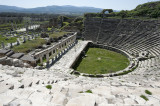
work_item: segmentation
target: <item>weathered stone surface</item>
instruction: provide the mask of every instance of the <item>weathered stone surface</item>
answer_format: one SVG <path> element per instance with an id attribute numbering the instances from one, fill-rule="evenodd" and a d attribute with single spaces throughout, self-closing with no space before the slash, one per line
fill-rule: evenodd
<path id="1" fill-rule="evenodd" d="M 95 102 L 95 97 L 92 95 L 84 95 L 86 96 L 82 96 L 74 98 L 70 100 L 69 101 L 66 106 L 95 106 L 96 100 Z"/>
<path id="2" fill-rule="evenodd" d="M 0 103 L 4 105 L 7 105 L 12 101 L 16 99 L 15 97 L 8 96 L 4 95 L 0 95 L 0 99 L 1 97 L 0 102 Z"/>
<path id="3" fill-rule="evenodd" d="M 22 99 L 17 99 L 15 100 L 10 103 L 9 102 L 9 106 L 32 106 L 32 102 L 30 100 Z"/>
<path id="4" fill-rule="evenodd" d="M 55 92 L 51 101 L 53 103 L 57 105 L 63 105 L 68 101 L 65 94 L 64 94 L 60 92 L 58 93 L 57 91 L 56 94 Z"/>
<path id="5" fill-rule="evenodd" d="M 46 106 L 47 103 L 50 102 L 51 98 L 52 100 L 52 96 L 48 94 L 46 94 L 42 92 L 43 93 L 39 92 L 37 92 L 33 93 L 32 95 L 30 95 L 28 99 L 32 101 L 32 105 L 35 106 L 39 105 L 40 106 Z"/>
<path id="6" fill-rule="evenodd" d="M 131 104 L 129 105 L 133 104 L 137 104 L 136 103 L 134 100 L 134 99 L 129 98 L 125 98 L 124 100 L 124 104 Z"/>
<path id="7" fill-rule="evenodd" d="M 113 100 L 114 97 L 111 93 L 110 87 L 102 86 L 100 86 L 94 89 L 92 89 L 93 94 L 96 94 L 104 96 L 108 98 L 112 98 Z"/>
<path id="8" fill-rule="evenodd" d="M 73 47 L 72 52 L 67 52 L 70 54 L 67 54 L 59 60 L 60 61 L 54 65 L 58 67 L 53 67 L 49 70 L 44 69 L 40 70 L 28 68 L 19 68 L 11 66 L 6 66 L 0 65 L 0 103 L 3 105 L 11 105 L 15 106 L 19 104 L 23 106 L 53 106 L 128 106 L 132 105 L 149 106 L 153 105 L 158 106 L 160 105 L 159 100 L 160 102 L 160 93 L 159 88 L 160 76 L 159 78 L 160 73 L 159 68 L 160 70 L 160 62 L 158 57 L 150 59 L 151 60 L 140 61 L 139 67 L 134 71 L 126 75 L 109 78 L 108 77 L 104 78 L 92 78 L 81 76 L 77 76 L 69 74 L 74 70 L 64 67 L 70 65 L 65 63 L 70 61 L 72 55 L 77 56 Z M 140 95 L 145 95 L 150 101 L 145 101 Z M 153 94 L 151 95 L 145 94 L 145 90 L 149 90 Z M 45 87 L 50 84 L 52 87 L 50 90 Z M 90 90 L 90 93 L 85 91 Z M 78 43 L 82 45 L 84 43 Z M 61 65 L 65 65 L 62 68 Z"/>

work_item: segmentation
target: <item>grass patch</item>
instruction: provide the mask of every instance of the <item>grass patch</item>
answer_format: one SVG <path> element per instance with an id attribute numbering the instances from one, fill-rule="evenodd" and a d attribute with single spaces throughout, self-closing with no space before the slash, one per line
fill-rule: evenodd
<path id="1" fill-rule="evenodd" d="M 88 93 L 92 93 L 92 91 L 90 90 L 88 90 L 84 92 Z"/>
<path id="2" fill-rule="evenodd" d="M 49 35 L 49 37 L 53 38 L 57 38 L 64 35 L 65 34 L 69 33 L 67 32 L 54 32 L 54 33 Z"/>
<path id="3" fill-rule="evenodd" d="M 81 93 L 83 93 L 83 91 L 78 92 Z"/>
<path id="4" fill-rule="evenodd" d="M 0 27 L 0 31 L 9 31 L 13 28 L 12 27 L 11 23 L 4 23 L 6 24 L 1 24 Z M 17 27 L 23 27 L 25 25 L 23 24 L 17 24 Z M 15 26 L 14 25 L 14 27 L 15 27 Z"/>
<path id="5" fill-rule="evenodd" d="M 89 48 L 89 49 L 86 54 L 88 56 L 84 58 L 83 58 L 81 62 L 75 65 L 74 69 L 82 73 L 95 74 L 103 74 L 115 72 L 126 68 L 129 64 L 129 60 L 127 59 L 128 58 L 119 53 L 114 52 L 109 50 L 97 48 Z"/>
<path id="6" fill-rule="evenodd" d="M 27 53 L 32 50 L 46 43 L 47 42 L 43 39 L 37 38 L 39 39 L 35 39 L 30 41 L 26 41 L 26 43 L 24 43 L 18 46 L 15 46 L 13 49 L 13 51 L 18 52 Z"/>
<path id="7" fill-rule="evenodd" d="M 145 95 L 141 95 L 140 97 L 147 101 L 149 100 Z"/>
<path id="8" fill-rule="evenodd" d="M 13 43 L 17 41 L 17 37 L 10 37 L 6 38 L 8 37 L 2 37 L 4 36 L 0 35 L 0 45 L 1 47 L 1 42 L 4 42 L 4 44 L 11 43 Z"/>
<path id="9" fill-rule="evenodd" d="M 47 85 L 46 88 L 48 89 L 52 89 L 52 85 Z"/>
<path id="10" fill-rule="evenodd" d="M 92 93 L 92 91 L 90 90 L 88 90 L 84 92 L 82 91 L 78 92 L 80 93 Z"/>
<path id="11" fill-rule="evenodd" d="M 148 91 L 150 90 L 145 90 L 145 93 L 149 95 L 152 95 L 152 92 Z"/>
<path id="12" fill-rule="evenodd" d="M 51 31 L 53 29 L 51 28 L 47 28 L 48 31 Z"/>
<path id="13" fill-rule="evenodd" d="M 62 26 L 61 30 L 68 26 L 69 24 L 69 22 L 63 22 L 63 28 Z"/>
<path id="14" fill-rule="evenodd" d="M 138 66 L 138 63 L 135 67 L 130 70 L 123 72 L 119 73 L 118 76 L 121 75 L 125 75 L 135 70 Z"/>

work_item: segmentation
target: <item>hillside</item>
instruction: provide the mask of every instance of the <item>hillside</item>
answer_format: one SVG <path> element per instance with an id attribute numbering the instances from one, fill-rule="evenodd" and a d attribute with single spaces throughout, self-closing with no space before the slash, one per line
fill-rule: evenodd
<path id="1" fill-rule="evenodd" d="M 25 11 L 25 9 L 23 8 L 18 7 L 14 6 L 12 6 L 0 5 L 0 12 L 18 12 Z"/>
<path id="2" fill-rule="evenodd" d="M 132 11 L 137 12 L 135 14 L 139 16 L 147 16 L 155 18 L 160 16 L 160 1 L 156 1 L 158 2 L 151 2 L 140 5 L 139 5 Z"/>
<path id="3" fill-rule="evenodd" d="M 0 5 L 0 12 L 19 12 L 23 13 L 21 12 L 26 13 L 41 13 L 56 14 L 70 14 L 68 15 L 73 14 L 82 14 L 90 12 L 96 13 L 101 11 L 103 10 L 99 8 L 89 7 L 79 7 L 67 5 L 65 6 L 55 6 L 57 5 L 43 7 L 31 8 L 29 9 L 23 8 L 12 6 L 10 6 Z"/>
<path id="4" fill-rule="evenodd" d="M 157 2 L 150 2 L 143 4 L 139 5 L 134 9 L 130 11 L 125 11 L 123 10 L 118 13 L 114 14 L 117 16 L 119 16 L 123 18 L 128 17 L 133 17 L 131 18 L 140 17 L 144 17 L 142 18 L 146 17 L 151 18 L 156 18 L 160 17 L 160 1 L 155 1 Z"/>
<path id="5" fill-rule="evenodd" d="M 138 5 L 135 9 L 128 11 L 130 10 L 122 10 L 119 12 L 113 12 L 109 14 L 105 14 L 105 17 L 116 18 L 144 18 L 142 19 L 147 18 L 156 18 L 160 17 L 160 1 L 155 1 L 157 2 L 149 2 L 144 4 Z M 94 17 L 102 17 L 102 13 L 89 13 L 85 14 L 85 16 Z"/>

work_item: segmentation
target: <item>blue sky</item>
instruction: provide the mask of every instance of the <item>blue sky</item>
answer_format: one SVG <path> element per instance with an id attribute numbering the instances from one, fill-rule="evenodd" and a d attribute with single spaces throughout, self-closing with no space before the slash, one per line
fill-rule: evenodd
<path id="1" fill-rule="evenodd" d="M 117 10 L 129 10 L 134 9 L 137 5 L 152 1 L 160 1 L 158 0 L 0 0 L 0 5 L 19 6 L 18 7 L 30 8 L 46 6 L 55 5 L 65 5 L 82 6 L 87 6 L 101 8 L 109 8 Z"/>

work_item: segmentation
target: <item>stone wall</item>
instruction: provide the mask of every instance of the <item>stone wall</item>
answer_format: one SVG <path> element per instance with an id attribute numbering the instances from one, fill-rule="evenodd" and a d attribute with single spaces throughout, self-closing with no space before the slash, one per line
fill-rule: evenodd
<path id="1" fill-rule="evenodd" d="M 84 36 L 85 40 L 91 40 L 96 43 L 109 45 L 115 47 L 120 48 L 127 51 L 131 53 L 138 53 L 144 51 L 150 51 L 150 49 L 157 46 L 158 45 L 160 45 L 160 34 L 159 30 L 160 22 L 157 21 L 159 20 L 147 20 L 129 19 L 122 19 L 98 18 L 86 18 L 84 22 L 85 28 Z"/>
<path id="2" fill-rule="evenodd" d="M 113 51 L 121 54 L 127 57 L 128 58 L 130 58 L 130 56 L 125 52 L 121 50 L 120 50 L 117 48 L 105 45 L 99 44 L 89 43 L 89 47 L 101 48 L 104 49 Z"/>

